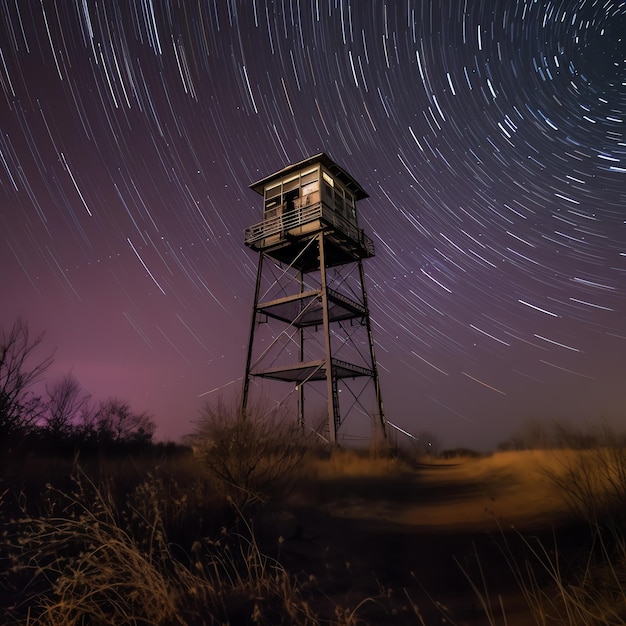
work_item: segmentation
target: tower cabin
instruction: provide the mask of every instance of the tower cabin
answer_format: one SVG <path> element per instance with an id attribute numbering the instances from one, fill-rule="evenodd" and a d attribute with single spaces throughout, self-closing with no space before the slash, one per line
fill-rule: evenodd
<path id="1" fill-rule="evenodd" d="M 318 232 L 325 231 L 326 267 L 331 267 L 374 256 L 373 242 L 358 226 L 356 202 L 369 196 L 351 176 L 323 152 L 287 167 L 249 186 L 263 197 L 263 221 L 245 230 L 245 244 L 256 251 L 265 253 L 279 261 L 290 265 L 304 273 L 320 267 L 316 247 L 310 247 L 294 259 L 294 246 Z"/>

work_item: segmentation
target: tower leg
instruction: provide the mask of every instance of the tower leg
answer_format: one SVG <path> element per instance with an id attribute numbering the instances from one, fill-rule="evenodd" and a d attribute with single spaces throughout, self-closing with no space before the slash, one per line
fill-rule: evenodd
<path id="1" fill-rule="evenodd" d="M 249 391 L 249 386 L 251 374 L 250 370 L 251 366 L 252 353 L 257 314 L 262 272 L 264 253 L 260 253 L 259 259 L 254 299 L 247 354 L 245 374 L 243 384 L 241 408 L 241 415 L 245 418 L 247 414 L 247 407 Z"/>
<path id="2" fill-rule="evenodd" d="M 304 383 L 300 382 L 298 385 L 298 423 L 303 435 L 305 432 L 304 405 Z M 302 326 L 299 330 L 299 363 L 304 363 L 304 329 Z M 304 289 L 304 279 L 303 272 L 299 271 L 299 293 L 302 294 Z"/>
<path id="3" fill-rule="evenodd" d="M 325 364 L 327 395 L 327 404 L 330 444 L 336 444 L 337 440 L 337 425 L 339 421 L 337 396 L 336 389 L 337 388 L 332 367 L 331 336 L 329 311 L 328 308 L 328 291 L 324 243 L 324 233 L 322 230 L 318 235 L 319 249 L 319 257 L 321 284 L 321 291 L 323 323 L 325 347 Z"/>
<path id="4" fill-rule="evenodd" d="M 360 279 L 362 290 L 363 304 L 365 309 L 365 313 L 366 328 L 368 337 L 373 376 L 373 380 L 375 388 L 375 393 L 378 412 L 378 425 L 381 430 L 384 439 L 387 440 L 387 431 L 381 392 L 377 368 L 377 364 L 375 354 L 375 350 L 371 325 L 369 310 L 365 285 L 365 275 L 362 261 L 360 258 L 358 263 Z"/>

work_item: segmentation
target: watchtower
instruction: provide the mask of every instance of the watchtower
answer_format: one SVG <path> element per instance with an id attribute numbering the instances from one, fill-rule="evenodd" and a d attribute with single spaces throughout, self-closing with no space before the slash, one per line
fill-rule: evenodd
<path id="1" fill-rule="evenodd" d="M 307 425 L 321 434 L 327 433 L 331 444 L 336 442 L 339 428 L 350 412 L 355 411 L 374 419 L 375 427 L 386 438 L 385 421 L 364 279 L 363 260 L 374 256 L 373 242 L 358 225 L 356 202 L 369 196 L 350 174 L 322 153 L 287 167 L 251 185 L 251 189 L 263 196 L 263 221 L 245 230 L 245 244 L 259 253 L 257 276 L 242 398 L 243 411 L 247 408 L 250 380 L 255 377 L 291 383 L 286 398 L 296 393 L 299 421 L 304 429 L 307 416 Z M 328 416 L 314 424 L 305 412 L 305 387 L 307 408 L 317 405 Z"/>

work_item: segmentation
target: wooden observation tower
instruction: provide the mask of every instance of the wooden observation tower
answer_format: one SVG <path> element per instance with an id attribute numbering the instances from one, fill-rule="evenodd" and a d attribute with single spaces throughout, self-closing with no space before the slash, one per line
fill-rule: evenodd
<path id="1" fill-rule="evenodd" d="M 324 154 L 318 154 L 266 177 L 249 186 L 263 197 L 263 221 L 245 230 L 245 244 L 259 253 L 258 268 L 242 398 L 244 415 L 247 408 L 251 378 L 258 377 L 290 384 L 285 399 L 295 396 L 300 424 L 313 429 L 336 444 L 340 425 L 354 412 L 373 420 L 376 431 L 386 438 L 386 428 L 364 279 L 363 260 L 374 256 L 373 242 L 358 225 L 356 202 L 369 196 L 353 177 Z"/>

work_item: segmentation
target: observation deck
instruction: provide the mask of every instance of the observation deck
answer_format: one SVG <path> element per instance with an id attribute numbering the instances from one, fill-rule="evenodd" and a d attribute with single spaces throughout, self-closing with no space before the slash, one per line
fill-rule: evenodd
<path id="1" fill-rule="evenodd" d="M 280 262 L 291 264 L 299 270 L 306 272 L 320 267 L 317 246 L 306 246 L 313 236 L 324 230 L 326 263 L 328 267 L 339 265 L 375 256 L 374 243 L 362 230 L 342 217 L 332 208 L 322 201 L 306 204 L 306 198 L 297 198 L 292 209 L 277 212 L 278 214 L 250 227 L 245 230 L 245 245 L 256 251 L 262 251 Z M 303 249 L 300 255 L 297 248 Z M 279 209 L 285 209 L 285 204 Z"/>
<path id="2" fill-rule="evenodd" d="M 255 376 L 300 384 L 311 381 L 318 381 L 325 380 L 330 372 L 327 372 L 325 359 L 321 359 L 313 361 L 301 363 L 289 366 L 281 366 L 250 372 Z M 373 369 L 346 362 L 332 357 L 331 362 L 331 368 L 332 376 L 336 379 L 352 379 L 364 376 L 369 377 L 373 376 Z"/>

